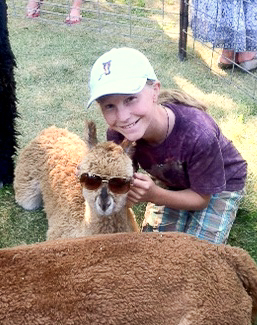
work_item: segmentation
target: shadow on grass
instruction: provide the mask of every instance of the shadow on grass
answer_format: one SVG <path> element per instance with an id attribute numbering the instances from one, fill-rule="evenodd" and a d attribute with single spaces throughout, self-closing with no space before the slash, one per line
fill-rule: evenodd
<path id="1" fill-rule="evenodd" d="M 257 212 L 250 212 L 246 210 L 240 209 L 238 213 L 237 217 L 234 223 L 229 237 L 228 244 L 239 247 L 243 248 L 249 252 L 253 259 L 257 262 L 257 245 L 256 247 L 257 239 Z"/>
<path id="2" fill-rule="evenodd" d="M 26 211 L 15 203 L 14 194 L 12 186 L 6 186 L 0 190 L 0 200 L 1 204 L 0 209 L 0 248 L 7 247 L 16 246 L 25 244 L 29 244 L 46 240 L 47 220 L 45 214 L 43 210 L 31 211 Z"/>

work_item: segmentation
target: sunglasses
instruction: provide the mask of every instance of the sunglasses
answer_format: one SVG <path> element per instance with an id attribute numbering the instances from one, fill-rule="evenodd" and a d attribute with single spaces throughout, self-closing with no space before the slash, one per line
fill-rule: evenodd
<path id="1" fill-rule="evenodd" d="M 128 192 L 131 186 L 132 182 L 132 178 L 125 178 L 119 177 L 105 178 L 95 174 L 90 175 L 87 173 L 83 173 L 80 177 L 80 182 L 86 189 L 91 190 L 97 190 L 102 184 L 103 183 L 107 183 L 110 190 L 111 191 L 116 194 L 124 194 Z"/>

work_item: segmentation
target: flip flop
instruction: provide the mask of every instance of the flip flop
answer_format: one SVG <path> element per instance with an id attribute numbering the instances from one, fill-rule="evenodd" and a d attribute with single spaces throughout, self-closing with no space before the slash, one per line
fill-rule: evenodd
<path id="1" fill-rule="evenodd" d="M 238 63 L 238 61 L 237 56 L 238 58 L 237 52 L 234 57 L 230 59 L 228 58 L 224 55 L 220 55 L 219 59 L 218 60 L 218 67 L 223 70 L 232 69 L 233 67 L 236 68 Z M 219 61 L 224 57 L 228 62 L 229 60 L 229 63 L 224 63 Z"/>
<path id="2" fill-rule="evenodd" d="M 251 71 L 257 68 L 257 52 L 254 57 L 250 60 L 249 60 L 239 63 L 239 66 L 243 68 L 243 69 L 247 71 Z"/>
<path id="3" fill-rule="evenodd" d="M 27 8 L 27 10 L 26 17 L 29 18 L 35 18 L 40 16 L 40 7 L 43 1 L 44 0 L 40 0 L 37 2 L 37 6 L 33 8 Z"/>
<path id="4" fill-rule="evenodd" d="M 29 18 L 35 18 L 40 16 L 40 9 L 39 7 L 37 8 L 31 9 L 27 9 L 26 17 Z"/>
<path id="5" fill-rule="evenodd" d="M 65 23 L 69 25 L 76 24 L 80 23 L 82 19 L 82 18 L 81 14 L 80 16 L 68 16 L 65 21 Z"/>
<path id="6" fill-rule="evenodd" d="M 232 69 L 234 64 L 232 63 L 226 63 L 218 62 L 218 67 L 223 70 Z"/>

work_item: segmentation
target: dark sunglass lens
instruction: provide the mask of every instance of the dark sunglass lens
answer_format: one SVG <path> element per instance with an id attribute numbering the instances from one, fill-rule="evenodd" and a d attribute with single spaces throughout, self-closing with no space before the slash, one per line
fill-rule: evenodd
<path id="1" fill-rule="evenodd" d="M 118 194 L 124 194 L 128 192 L 130 188 L 130 180 L 125 179 L 121 178 L 113 178 L 109 180 L 109 187 L 112 192 Z"/>
<path id="2" fill-rule="evenodd" d="M 102 179 L 98 176 L 92 175 L 88 175 L 87 173 L 83 173 L 80 178 L 80 182 L 89 190 L 95 190 L 100 187 L 101 183 L 102 183 Z"/>

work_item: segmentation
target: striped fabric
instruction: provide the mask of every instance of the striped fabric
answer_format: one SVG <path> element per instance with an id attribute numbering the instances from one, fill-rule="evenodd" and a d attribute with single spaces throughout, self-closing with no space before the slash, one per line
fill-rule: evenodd
<path id="1" fill-rule="evenodd" d="M 243 198 L 244 190 L 234 192 L 224 191 L 220 193 L 212 195 L 208 207 L 200 211 L 194 211 L 176 210 L 162 206 L 157 206 L 152 203 L 148 203 L 142 228 L 142 232 L 150 232 L 154 231 L 161 232 L 174 231 L 187 233 L 195 236 L 201 239 L 204 239 L 217 244 L 226 243 L 238 209 L 240 201 Z"/>

